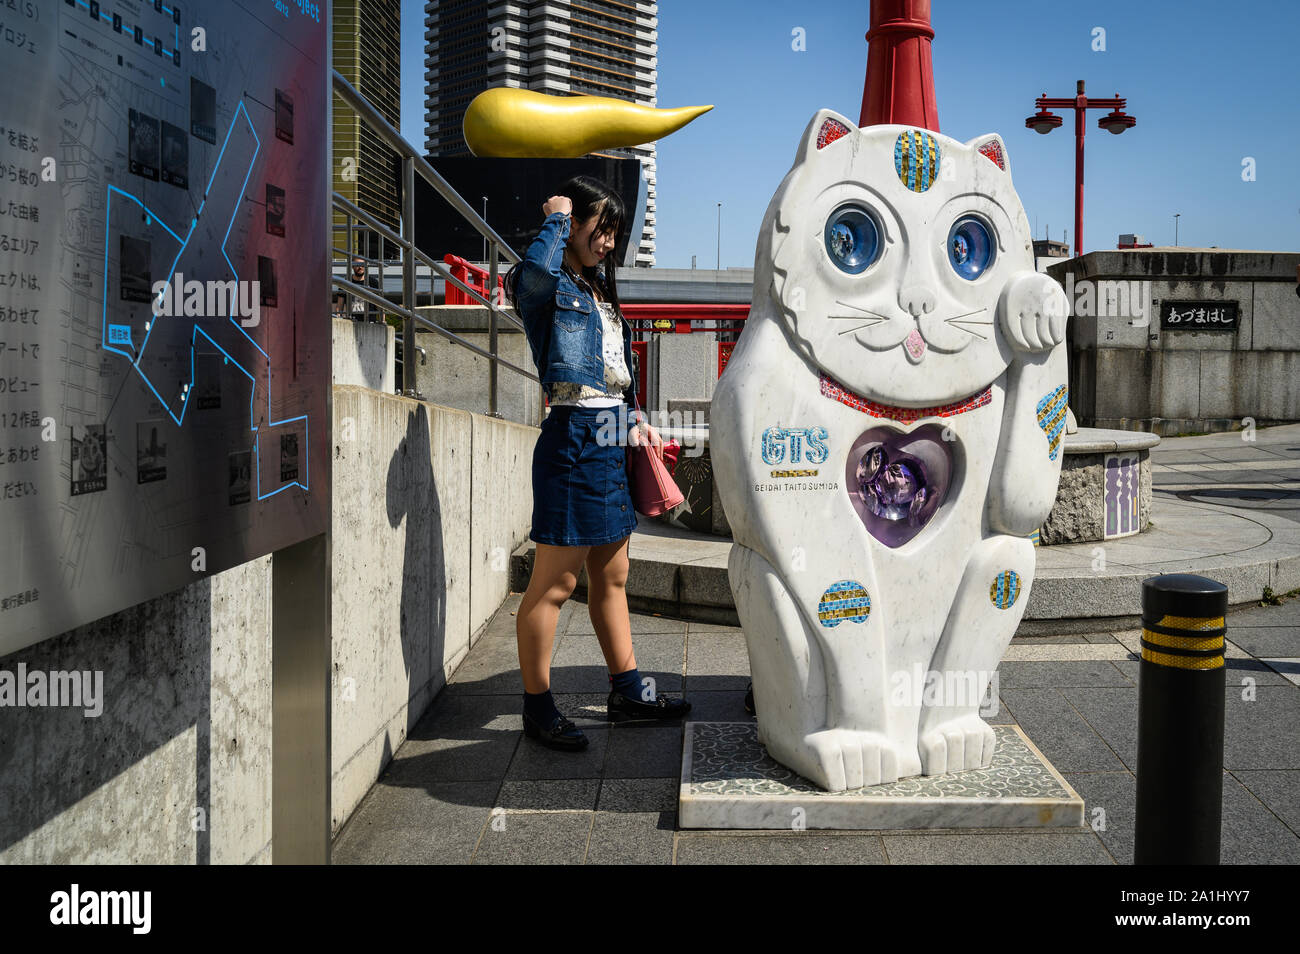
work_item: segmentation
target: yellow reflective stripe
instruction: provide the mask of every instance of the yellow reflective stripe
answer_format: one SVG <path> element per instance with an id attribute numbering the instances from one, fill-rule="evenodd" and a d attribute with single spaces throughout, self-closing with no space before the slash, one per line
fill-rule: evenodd
<path id="1" fill-rule="evenodd" d="M 1222 650 L 1224 646 L 1224 636 L 1220 634 L 1209 636 L 1172 636 L 1143 629 L 1142 638 L 1148 642 L 1175 649 L 1194 650 L 1208 650 L 1215 649 Z"/>
<path id="2" fill-rule="evenodd" d="M 1194 631 L 1214 630 L 1225 627 L 1225 618 L 1221 616 L 1212 618 L 1175 616 L 1166 615 L 1156 624 L 1170 628 Z"/>
<path id="3" fill-rule="evenodd" d="M 1208 656 L 1200 657 L 1173 655 L 1159 652 L 1143 647 L 1142 652 L 1142 658 L 1149 662 L 1167 667 L 1194 670 L 1206 670 L 1224 667 L 1224 656 Z"/>

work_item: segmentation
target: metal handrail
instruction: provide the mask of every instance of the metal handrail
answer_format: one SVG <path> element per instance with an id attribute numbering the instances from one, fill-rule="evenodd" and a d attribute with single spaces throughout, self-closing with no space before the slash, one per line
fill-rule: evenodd
<path id="1" fill-rule="evenodd" d="M 333 90 L 364 123 L 400 157 L 403 176 L 401 226 L 400 234 L 337 192 L 332 192 L 332 209 L 346 215 L 347 246 L 351 246 L 354 219 L 380 236 L 381 252 L 384 239 L 396 245 L 401 252 L 402 280 L 401 305 L 396 305 L 383 296 L 349 280 L 351 259 L 357 253 L 347 252 L 343 277 L 332 277 L 332 287 L 398 315 L 403 321 L 402 333 L 403 353 L 401 361 L 403 389 L 411 393 L 414 378 L 407 370 L 415 364 L 406 341 L 414 346 L 416 326 L 424 326 L 489 359 L 489 414 L 498 417 L 498 368 L 502 365 L 541 384 L 539 376 L 498 356 L 498 317 L 523 330 L 523 323 L 500 305 L 453 276 L 446 264 L 436 261 L 416 246 L 414 224 L 414 181 L 417 173 L 487 241 L 489 250 L 488 289 L 496 288 L 500 260 L 513 265 L 521 258 L 445 180 L 336 69 L 331 71 Z M 416 311 L 416 261 L 423 261 L 431 270 L 431 289 L 434 273 L 461 288 L 489 310 L 489 346 L 486 350 L 447 330 Z"/>

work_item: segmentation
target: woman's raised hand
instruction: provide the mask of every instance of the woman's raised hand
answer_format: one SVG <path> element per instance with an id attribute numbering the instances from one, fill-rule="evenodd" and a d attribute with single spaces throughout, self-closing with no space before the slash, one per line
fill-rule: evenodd
<path id="1" fill-rule="evenodd" d="M 567 214 L 572 214 L 572 201 L 568 196 L 556 195 L 549 198 L 544 205 L 543 210 L 544 216 L 548 216 L 556 212 L 561 212 Z"/>

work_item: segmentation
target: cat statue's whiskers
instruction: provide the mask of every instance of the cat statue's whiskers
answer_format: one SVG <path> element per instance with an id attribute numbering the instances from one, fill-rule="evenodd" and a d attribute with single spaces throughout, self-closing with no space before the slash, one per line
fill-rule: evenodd
<path id="1" fill-rule="evenodd" d="M 959 329 L 983 340 L 987 340 L 986 337 L 971 329 L 962 326 L 969 324 L 988 326 L 992 326 L 993 322 L 991 319 L 987 321 L 977 321 L 970 318 L 971 315 L 977 315 L 988 311 L 987 307 L 971 312 L 950 318 L 944 320 L 946 324 L 955 324 Z"/>
<path id="2" fill-rule="evenodd" d="M 875 319 L 843 330 L 836 333 L 840 335 L 854 332 L 866 328 L 873 327 L 881 323 L 891 321 L 888 317 L 848 302 L 836 300 L 836 304 L 851 308 L 871 316 Z M 828 314 L 827 318 L 840 319 L 851 319 L 859 317 L 854 315 L 842 315 Z"/>

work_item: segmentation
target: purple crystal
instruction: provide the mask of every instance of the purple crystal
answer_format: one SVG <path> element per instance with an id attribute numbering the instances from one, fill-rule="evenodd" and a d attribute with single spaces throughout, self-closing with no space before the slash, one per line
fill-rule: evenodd
<path id="1" fill-rule="evenodd" d="M 905 435 L 884 427 L 871 428 L 855 441 L 849 455 L 850 499 L 871 534 L 890 547 L 901 546 L 922 530 L 934 516 L 946 497 L 953 474 L 954 442 L 943 440 L 942 428 L 927 424 Z"/>
<path id="2" fill-rule="evenodd" d="M 859 490 L 863 500 L 874 514 L 889 520 L 897 520 L 909 517 L 924 504 L 926 496 L 926 480 L 924 467 L 919 460 L 904 454 L 891 462 L 883 446 L 875 446 L 863 457 L 858 470 Z"/>

